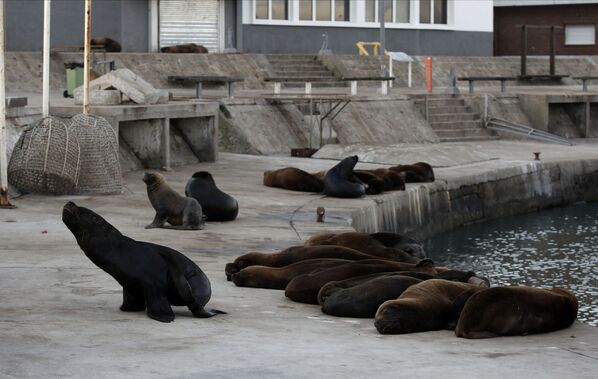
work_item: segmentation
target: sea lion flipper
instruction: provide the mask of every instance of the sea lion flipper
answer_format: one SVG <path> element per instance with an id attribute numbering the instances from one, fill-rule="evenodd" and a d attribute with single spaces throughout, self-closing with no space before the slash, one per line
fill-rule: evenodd
<path id="1" fill-rule="evenodd" d="M 195 317 L 202 318 L 210 318 L 217 315 L 218 314 L 227 314 L 227 312 L 222 311 L 214 309 L 205 309 L 203 306 L 199 307 L 195 307 L 189 306 L 189 308 Z"/>
<path id="2" fill-rule="evenodd" d="M 159 251 L 159 254 L 164 260 L 167 264 L 172 279 L 176 287 L 179 294 L 184 301 L 189 304 L 193 303 L 195 301 L 190 284 L 184 274 L 184 268 L 178 266 L 175 259 L 167 252 Z"/>
<path id="3" fill-rule="evenodd" d="M 175 316 L 173 311 L 169 303 L 167 298 L 156 289 L 154 288 L 145 291 L 147 292 L 145 296 L 147 307 L 147 315 L 151 318 L 161 322 L 170 322 L 174 320 Z"/>
<path id="4" fill-rule="evenodd" d="M 120 308 L 121 311 L 126 312 L 135 312 L 142 311 L 146 309 L 145 298 L 133 295 L 130 291 L 128 291 L 123 287 L 123 302 Z"/>

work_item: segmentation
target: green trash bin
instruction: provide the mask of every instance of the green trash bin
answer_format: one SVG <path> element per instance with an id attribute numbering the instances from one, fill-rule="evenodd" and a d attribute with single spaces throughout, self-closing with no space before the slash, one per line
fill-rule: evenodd
<path id="1" fill-rule="evenodd" d="M 71 63 L 65 63 L 66 73 L 66 83 L 67 89 L 63 92 L 64 97 L 74 97 L 74 89 L 84 84 L 83 83 L 84 74 L 83 63 L 73 62 Z"/>

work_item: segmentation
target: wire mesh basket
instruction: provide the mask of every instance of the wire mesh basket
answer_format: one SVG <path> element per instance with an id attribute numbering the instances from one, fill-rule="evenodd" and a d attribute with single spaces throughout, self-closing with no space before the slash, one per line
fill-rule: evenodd
<path id="1" fill-rule="evenodd" d="M 115 130 L 105 118 L 87 114 L 79 114 L 72 117 L 69 124 L 69 131 L 77 136 L 81 151 L 80 175 L 78 184 L 79 194 L 111 194 L 122 193 L 122 177 L 119 157 L 118 136 Z"/>
<path id="2" fill-rule="evenodd" d="M 56 117 L 46 117 L 29 126 L 24 130 L 16 144 L 12 153 L 7 171 L 9 182 L 22 192 L 29 193 L 46 193 L 60 195 L 77 193 L 78 182 L 80 170 L 80 147 L 76 136 L 72 134 L 64 121 Z"/>

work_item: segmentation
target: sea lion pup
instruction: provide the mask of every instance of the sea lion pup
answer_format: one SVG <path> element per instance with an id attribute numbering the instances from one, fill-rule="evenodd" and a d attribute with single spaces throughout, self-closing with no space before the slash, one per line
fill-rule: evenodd
<path id="1" fill-rule="evenodd" d="M 326 173 L 324 181 L 324 189 L 323 191 L 327 196 L 343 198 L 357 198 L 362 196 L 365 194 L 367 186 L 358 178 L 354 174 L 353 170 L 358 161 L 358 156 L 354 155 L 343 159 Z"/>
<path id="2" fill-rule="evenodd" d="M 375 328 L 382 334 L 401 334 L 436 330 L 449 328 L 451 307 L 454 300 L 462 293 L 473 287 L 469 284 L 439 279 L 431 279 L 409 287 L 395 300 L 389 300 L 380 305 L 375 316 Z"/>
<path id="3" fill-rule="evenodd" d="M 90 45 L 94 47 L 98 47 L 103 49 L 107 52 L 121 52 L 121 47 L 120 43 L 115 40 L 112 39 L 107 37 L 95 37 L 90 40 Z"/>
<path id="4" fill-rule="evenodd" d="M 294 301 L 302 303 L 314 304 L 318 304 L 318 293 L 325 284 L 332 281 L 336 281 L 378 272 L 388 272 L 405 271 L 422 272 L 432 274 L 437 273 L 431 260 L 427 259 L 415 264 L 377 259 L 350 262 L 338 267 L 331 268 L 298 276 L 292 279 L 285 288 L 285 296 Z"/>
<path id="5" fill-rule="evenodd" d="M 397 173 L 403 174 L 405 178 L 405 183 L 426 182 L 434 182 L 435 178 L 434 172 L 432 166 L 427 163 L 423 162 L 418 162 L 412 165 L 399 165 L 388 168 Z"/>
<path id="6" fill-rule="evenodd" d="M 91 261 L 114 278 L 123 288 L 123 302 L 120 310 L 127 312 L 144 311 L 147 307 L 147 314 L 150 318 L 163 322 L 173 321 L 175 316 L 170 305 L 187 306 L 195 317 L 206 318 L 224 312 L 216 310 L 206 310 L 204 307 L 211 298 L 211 287 L 208 278 L 196 264 L 178 251 L 156 244 L 134 240 L 123 235 L 113 226 L 100 216 L 87 208 L 79 207 L 74 202 L 68 202 L 63 209 L 62 220 L 75 237 L 81 249 Z"/>
<path id="7" fill-rule="evenodd" d="M 232 221 L 237 217 L 239 209 L 237 200 L 220 190 L 217 186 L 210 172 L 200 171 L 194 173 L 187 183 L 185 189 L 185 196 L 196 199 L 201 206 L 202 210 L 208 221 Z"/>
<path id="8" fill-rule="evenodd" d="M 153 207 L 156 211 L 156 215 L 152 223 L 144 227 L 147 229 L 158 227 L 185 230 L 196 230 L 203 229 L 205 222 L 203 215 L 201 206 L 195 199 L 182 196 L 172 189 L 166 182 L 164 177 L 158 173 L 145 173 L 143 179 L 147 186 L 147 191 L 149 199 Z M 164 226 L 166 221 L 173 226 Z"/>
<path id="9" fill-rule="evenodd" d="M 323 312 L 334 316 L 349 317 L 373 318 L 379 306 L 386 301 L 398 298 L 408 287 L 424 280 L 435 279 L 447 279 L 467 283 L 470 277 L 475 276 L 475 273 L 451 270 L 434 275 L 424 273 L 408 272 L 379 273 L 341 281 L 329 282 L 321 288 L 318 294 L 318 302 L 322 307 Z"/>
<path id="10" fill-rule="evenodd" d="M 354 174 L 359 180 L 367 185 L 366 194 L 379 194 L 383 192 L 388 185 L 384 180 L 384 179 L 373 173 L 366 170 L 355 170 Z"/>
<path id="11" fill-rule="evenodd" d="M 237 257 L 234 262 L 226 264 L 225 271 L 228 281 L 231 275 L 249 266 L 258 265 L 272 267 L 281 267 L 289 265 L 293 263 L 310 259 L 327 258 L 332 258 L 350 260 L 376 259 L 376 257 L 348 248 L 340 246 L 315 246 L 311 247 L 299 246 L 293 246 L 276 253 L 267 253 L 251 252 Z"/>
<path id="12" fill-rule="evenodd" d="M 208 49 L 201 45 L 193 43 L 189 43 L 187 44 L 182 44 L 169 46 L 161 48 L 161 53 L 192 53 L 203 54 L 208 53 Z"/>
<path id="13" fill-rule="evenodd" d="M 348 247 L 354 249 L 363 253 L 386 259 L 404 262 L 417 263 L 419 259 L 408 252 L 394 247 L 387 247 L 379 240 L 371 236 L 367 233 L 353 232 L 346 232 L 348 233 L 332 234 L 328 239 L 326 235 L 318 236 L 314 236 L 308 239 L 304 244 L 306 246 L 331 245 L 335 245 Z M 410 247 L 406 244 L 402 246 L 414 254 L 421 255 L 420 250 L 412 250 L 416 247 Z"/>
<path id="14" fill-rule="evenodd" d="M 322 192 L 324 185 L 323 181 L 317 178 L 309 173 L 297 168 L 290 167 L 272 171 L 264 171 L 263 184 L 270 187 L 276 187 L 295 191 L 310 192 Z"/>
<path id="15" fill-rule="evenodd" d="M 578 308 L 578 302 L 574 294 L 570 291 L 562 288 L 544 289 L 521 286 L 513 286 L 509 287 L 496 287 L 479 291 L 471 296 L 467 301 L 460 315 L 455 332 L 456 336 L 470 339 L 495 337 L 499 336 L 522 335 L 554 331 L 568 327 L 576 320 Z"/>
<path id="16" fill-rule="evenodd" d="M 271 289 L 284 289 L 291 280 L 296 276 L 315 271 L 342 265 L 351 261 L 340 259 L 311 259 L 309 260 L 301 261 L 282 267 L 274 267 L 260 266 L 256 265 L 247 267 L 238 272 L 231 275 L 232 281 L 239 287 L 249 287 Z"/>

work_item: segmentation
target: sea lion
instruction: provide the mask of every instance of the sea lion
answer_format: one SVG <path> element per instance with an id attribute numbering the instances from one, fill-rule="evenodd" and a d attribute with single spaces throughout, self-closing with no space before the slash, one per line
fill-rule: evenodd
<path id="1" fill-rule="evenodd" d="M 408 271 L 429 273 L 430 274 L 437 274 L 432 261 L 428 259 L 424 260 L 417 264 L 390 261 L 378 259 L 372 260 L 365 260 L 350 262 L 340 266 L 318 271 L 307 274 L 300 275 L 292 279 L 285 288 L 285 296 L 294 301 L 302 303 L 314 304 L 318 304 L 318 293 L 323 286 L 328 282 L 341 280 L 373 273 L 382 272 Z"/>
<path id="2" fill-rule="evenodd" d="M 387 186 L 385 190 L 389 191 L 394 190 L 405 190 L 405 181 L 402 175 L 389 169 L 385 168 L 377 168 L 379 169 L 366 170 L 380 177 L 384 180 Z"/>
<path id="3" fill-rule="evenodd" d="M 187 183 L 185 189 L 185 196 L 196 199 L 201 206 L 202 210 L 208 221 L 232 221 L 237 217 L 239 209 L 237 200 L 220 190 L 217 186 L 210 172 L 200 171 L 194 173 Z"/>
<path id="4" fill-rule="evenodd" d="M 578 309 L 578 302 L 575 295 L 569 290 L 560 288 L 544 289 L 521 286 L 511 286 L 507 287 L 496 287 L 476 292 L 467 300 L 459 318 L 455 331 L 456 336 L 471 339 L 550 332 L 568 327 L 576 320 Z"/>
<path id="5" fill-rule="evenodd" d="M 94 47 L 98 47 L 105 50 L 107 52 L 121 52 L 121 47 L 120 43 L 115 40 L 112 39 L 107 37 L 95 37 L 90 40 L 90 45 Z"/>
<path id="6" fill-rule="evenodd" d="M 196 264 L 178 251 L 156 244 L 134 240 L 123 235 L 102 217 L 89 209 L 77 206 L 74 202 L 68 202 L 63 209 L 62 220 L 75 237 L 81 249 L 91 261 L 114 278 L 123 288 L 123 302 L 120 308 L 124 312 L 144 311 L 147 307 L 147 314 L 150 318 L 163 322 L 173 321 L 175 316 L 170 305 L 187 306 L 195 317 L 206 318 L 224 312 L 216 310 L 206 310 L 204 307 L 211 298 L 211 287 L 208 278 Z"/>
<path id="7" fill-rule="evenodd" d="M 311 247 L 301 246 L 293 246 L 276 253 L 267 253 L 251 252 L 237 257 L 233 263 L 226 263 L 225 272 L 229 281 L 231 275 L 249 266 L 258 265 L 272 267 L 283 267 L 301 261 L 310 259 L 327 258 L 332 258 L 350 260 L 376 259 L 376 257 L 348 248 L 340 246 L 315 246 Z"/>
<path id="8" fill-rule="evenodd" d="M 369 171 L 365 170 L 355 170 L 354 174 L 359 180 L 367 185 L 366 194 L 379 194 L 383 192 L 388 185 L 388 183 L 384 181 L 384 179 L 373 173 Z"/>
<path id="9" fill-rule="evenodd" d="M 340 281 L 330 282 L 323 286 L 318 293 L 318 302 L 322 307 L 323 313 L 344 317 L 354 317 L 373 318 L 379 306 L 386 301 L 398 298 L 408 287 L 424 280 L 435 279 L 453 280 L 466 283 L 476 274 L 471 271 L 467 272 L 452 270 L 434 275 L 424 273 L 408 272 L 379 273 Z"/>
<path id="10" fill-rule="evenodd" d="M 382 334 L 401 334 L 436 330 L 449 328 L 452 302 L 462 293 L 474 287 L 470 284 L 440 279 L 431 279 L 409 287 L 395 300 L 389 300 L 380 305 L 375 316 L 375 328 Z"/>
<path id="11" fill-rule="evenodd" d="M 405 243 L 401 244 L 401 235 L 394 238 L 395 244 L 391 246 L 385 246 L 384 242 L 390 244 L 392 240 L 390 236 L 385 236 L 381 234 L 376 238 L 367 233 L 353 232 L 346 233 L 317 235 L 310 238 L 303 244 L 306 246 L 331 245 L 345 246 L 367 254 L 382 258 L 387 259 L 405 262 L 417 263 L 420 259 L 413 255 L 421 256 L 423 249 L 412 243 L 414 240 L 407 237 L 404 239 Z M 400 250 L 394 246 L 401 246 Z"/>
<path id="12" fill-rule="evenodd" d="M 412 165 L 399 165 L 388 168 L 397 173 L 403 174 L 405 178 L 405 183 L 426 182 L 434 182 L 435 178 L 434 172 L 432 166 L 427 163 L 423 162 L 418 162 Z"/>
<path id="13" fill-rule="evenodd" d="M 324 179 L 324 189 L 323 191 L 327 196 L 343 198 L 357 198 L 362 196 L 365 194 L 367 186 L 358 178 L 354 174 L 353 170 L 358 161 L 358 156 L 355 155 L 345 158 L 327 172 Z"/>
<path id="14" fill-rule="evenodd" d="M 310 192 L 322 192 L 324 185 L 323 181 L 317 178 L 309 173 L 297 168 L 292 167 L 288 167 L 282 169 L 264 172 L 263 183 L 265 186 L 282 188 L 295 191 Z"/>
<path id="15" fill-rule="evenodd" d="M 190 53 L 203 54 L 208 53 L 208 49 L 204 46 L 193 43 L 186 43 L 188 44 L 171 45 L 173 46 L 162 47 L 161 50 L 162 53 Z"/>
<path id="16" fill-rule="evenodd" d="M 182 196 L 172 189 L 166 182 L 165 178 L 160 173 L 145 173 L 143 179 L 147 186 L 147 191 L 149 199 L 153 207 L 156 211 L 156 215 L 152 223 L 144 227 L 147 229 L 160 227 L 184 230 L 196 230 L 203 229 L 205 222 L 201 206 L 195 199 Z M 167 220 L 172 226 L 164 226 Z"/>
<path id="17" fill-rule="evenodd" d="M 235 285 L 241 287 L 249 287 L 271 289 L 284 289 L 287 285 L 295 276 L 344 264 L 351 261 L 341 259 L 308 259 L 310 260 L 301 261 L 282 267 L 274 267 L 260 266 L 256 265 L 247 267 L 238 272 L 231 275 L 231 278 Z"/>
<path id="18" fill-rule="evenodd" d="M 381 243 L 385 246 L 391 248 L 398 249 L 404 251 L 413 256 L 419 258 L 425 258 L 426 256 L 423 246 L 421 242 L 413 238 L 406 235 L 396 233 L 388 232 L 378 232 L 376 233 L 370 233 L 369 236 L 374 239 Z"/>

